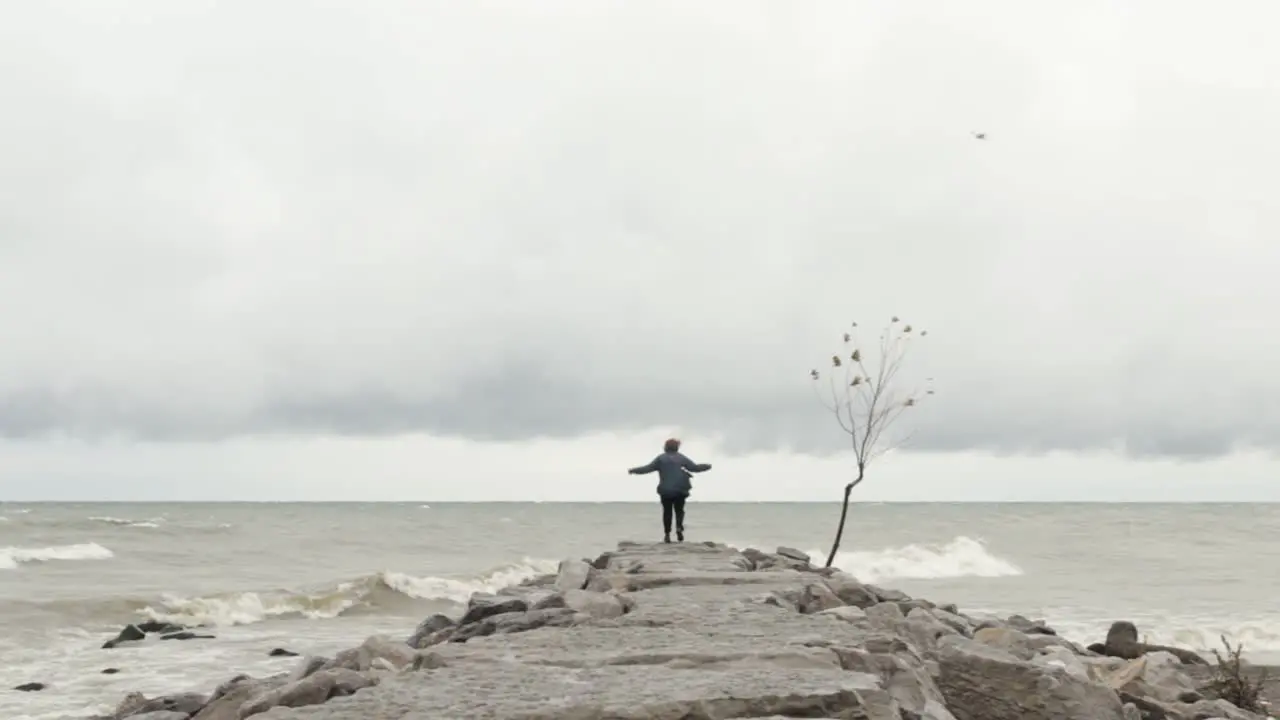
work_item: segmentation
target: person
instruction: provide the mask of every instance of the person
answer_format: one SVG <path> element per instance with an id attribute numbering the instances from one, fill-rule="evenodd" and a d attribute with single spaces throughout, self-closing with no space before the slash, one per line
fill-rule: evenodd
<path id="1" fill-rule="evenodd" d="M 664 542 L 671 543 L 672 520 L 674 514 L 677 541 L 683 542 L 684 538 L 685 503 L 692 489 L 691 474 L 711 470 L 711 464 L 697 464 L 680 452 L 681 442 L 675 438 L 669 438 L 664 444 L 663 453 L 654 458 L 649 464 L 629 469 L 630 474 L 644 474 L 656 472 L 660 475 L 657 489 L 662 505 L 663 513 Z"/>

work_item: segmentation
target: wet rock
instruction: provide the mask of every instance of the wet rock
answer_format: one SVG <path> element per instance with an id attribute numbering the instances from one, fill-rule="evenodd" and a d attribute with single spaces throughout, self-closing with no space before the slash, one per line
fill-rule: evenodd
<path id="1" fill-rule="evenodd" d="M 194 715 L 202 710 L 207 703 L 209 697 L 196 693 L 184 693 L 162 696 L 150 699 L 139 693 L 131 693 L 117 708 L 115 716 L 119 718 L 129 718 L 133 719 L 148 713 L 171 712 L 182 713 L 184 717 Z"/>
<path id="2" fill-rule="evenodd" d="M 527 602 L 523 599 L 505 596 L 478 593 L 472 595 L 469 601 L 467 609 L 463 616 L 459 621 L 457 625 L 466 625 L 478 622 L 493 616 L 509 613 L 523 612 L 529 609 Z"/>
<path id="3" fill-rule="evenodd" d="M 454 623 L 452 619 L 442 614 L 433 614 L 423 620 L 409 637 L 406 644 L 413 649 L 426 647 L 428 638 L 443 630 L 453 627 Z"/>
<path id="4" fill-rule="evenodd" d="M 39 682 L 28 682 L 14 687 L 14 691 L 25 692 L 36 692 L 44 690 L 48 687 L 46 684 Z"/>
<path id="5" fill-rule="evenodd" d="M 149 634 L 167 634 L 180 632 L 191 629 L 186 626 L 173 623 L 153 620 L 149 620 L 135 625 L 142 632 Z"/>
<path id="6" fill-rule="evenodd" d="M 300 654 L 283 648 L 274 648 L 268 652 L 268 657 L 296 657 Z"/>
<path id="7" fill-rule="evenodd" d="M 1097 646 L 1090 645 L 1090 649 L 1101 654 L 1128 659 L 1135 659 L 1151 652 L 1166 652 L 1175 656 L 1184 664 L 1195 665 L 1208 665 L 1207 661 L 1197 653 L 1181 648 L 1139 642 L 1139 635 L 1135 624 L 1128 621 L 1117 621 L 1109 628 L 1106 639 L 1099 651 L 1093 649 Z"/>
<path id="8" fill-rule="evenodd" d="M 135 624 L 128 624 L 116 636 L 102 645 L 102 649 L 111 649 L 127 643 L 132 643 L 144 640 L 147 634 Z"/>
<path id="9" fill-rule="evenodd" d="M 520 613 L 509 613 L 491 617 L 479 622 L 457 628 L 448 638 L 449 643 L 463 643 L 474 638 L 498 634 L 511 634 L 525 632 L 543 627 L 563 627 L 573 624 L 579 613 L 569 608 L 554 608 L 543 610 L 532 610 Z"/>

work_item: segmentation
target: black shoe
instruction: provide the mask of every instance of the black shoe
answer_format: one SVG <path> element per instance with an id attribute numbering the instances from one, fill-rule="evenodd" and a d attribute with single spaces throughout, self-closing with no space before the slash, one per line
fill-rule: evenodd
<path id="1" fill-rule="evenodd" d="M 677 541 L 679 542 L 683 542 L 684 540 L 684 533 L 683 529 L 679 529 L 678 531 L 677 529 Z"/>
<path id="2" fill-rule="evenodd" d="M 663 542 L 666 543 L 671 543 L 670 533 L 664 534 L 664 538 Z"/>

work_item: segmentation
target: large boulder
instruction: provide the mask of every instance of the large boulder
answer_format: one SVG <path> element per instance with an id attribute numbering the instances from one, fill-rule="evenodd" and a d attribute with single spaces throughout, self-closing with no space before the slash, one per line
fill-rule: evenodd
<path id="1" fill-rule="evenodd" d="M 828 586 L 845 604 L 864 609 L 879 603 L 881 599 L 868 587 L 849 574 L 837 571 L 823 580 Z"/>
<path id="2" fill-rule="evenodd" d="M 839 658 L 842 669 L 879 676 L 882 685 L 903 710 L 931 720 L 954 720 L 954 716 L 945 708 L 945 700 L 922 660 L 908 653 L 875 653 L 859 648 L 838 648 L 832 648 Z"/>
<path id="3" fill-rule="evenodd" d="M 1206 659 L 1191 650 L 1170 646 L 1151 644 L 1140 642 L 1136 625 L 1128 621 L 1116 621 L 1109 629 L 1104 643 L 1099 646 L 1090 646 L 1090 649 L 1109 656 L 1127 659 L 1136 659 L 1150 652 L 1166 652 L 1178 658 L 1182 663 L 1192 665 L 1209 665 Z"/>
<path id="4" fill-rule="evenodd" d="M 939 667 L 938 684 L 949 710 L 960 720 L 1125 720 L 1122 704 L 1116 692 L 1104 686 L 1072 677 L 1069 673 L 1027 662 L 1001 649 L 955 635 L 943 639 L 937 654 Z"/>
<path id="5" fill-rule="evenodd" d="M 444 614 L 434 614 L 421 621 L 407 640 L 406 644 L 410 647 L 416 649 L 427 647 L 427 640 L 440 631 L 454 626 L 453 620 Z"/>
<path id="6" fill-rule="evenodd" d="M 1196 685 L 1184 671 L 1182 662 L 1172 654 L 1157 651 L 1145 654 L 1135 659 L 1126 661 L 1123 665 L 1100 678 L 1103 683 L 1115 690 L 1168 703 L 1181 702 L 1189 696 L 1198 694 Z"/>
<path id="7" fill-rule="evenodd" d="M 381 635 L 368 637 L 360 646 L 342 651 L 336 654 L 334 658 L 321 666 L 320 670 L 344 669 L 359 672 L 364 672 L 377 669 L 384 670 L 399 670 L 411 664 L 416 656 L 415 649 L 407 644 Z"/>
<path id="8" fill-rule="evenodd" d="M 331 698 L 351 695 L 360 690 L 377 684 L 377 679 L 369 675 L 345 668 L 335 668 L 320 671 L 300 680 L 295 681 L 252 698 L 240 707 L 240 720 L 265 712 L 277 706 L 288 707 L 299 707 L 322 704 Z"/>
<path id="9" fill-rule="evenodd" d="M 458 625 L 466 625 L 478 622 L 493 616 L 509 613 L 524 612 L 530 608 L 526 599 L 499 595 L 477 593 L 472 595 L 468 603 L 467 610 L 459 621 Z"/>
<path id="10" fill-rule="evenodd" d="M 560 592 L 566 592 L 572 590 L 581 590 L 586 587 L 591 577 L 593 569 L 590 563 L 582 560 L 567 559 L 560 562 L 554 588 Z"/>

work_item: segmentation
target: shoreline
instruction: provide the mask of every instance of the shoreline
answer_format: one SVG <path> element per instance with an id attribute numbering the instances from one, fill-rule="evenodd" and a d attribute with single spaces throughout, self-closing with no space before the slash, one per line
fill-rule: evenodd
<path id="1" fill-rule="evenodd" d="M 1207 697 L 1201 689 L 1210 667 L 1185 665 L 1163 651 L 1125 659 L 1098 654 L 1060 637 L 1044 621 L 986 616 L 860 582 L 845 573 L 812 568 L 805 553 L 780 547 L 774 554 L 710 543 L 652 544 L 624 543 L 592 560 L 564 560 L 557 574 L 539 577 L 491 595 L 473 595 L 463 618 L 432 615 L 404 637 L 375 636 L 330 658 L 301 657 L 294 671 L 266 678 L 230 677 L 207 695 L 187 693 L 148 699 L 133 694 L 103 720 L 178 720 L 440 718 L 488 718 L 499 720 L 702 718 L 709 720 L 754 717 L 845 717 L 872 720 L 1135 719 L 1264 718 Z M 1276 692 L 1280 673 L 1272 673 L 1268 690 Z"/>

